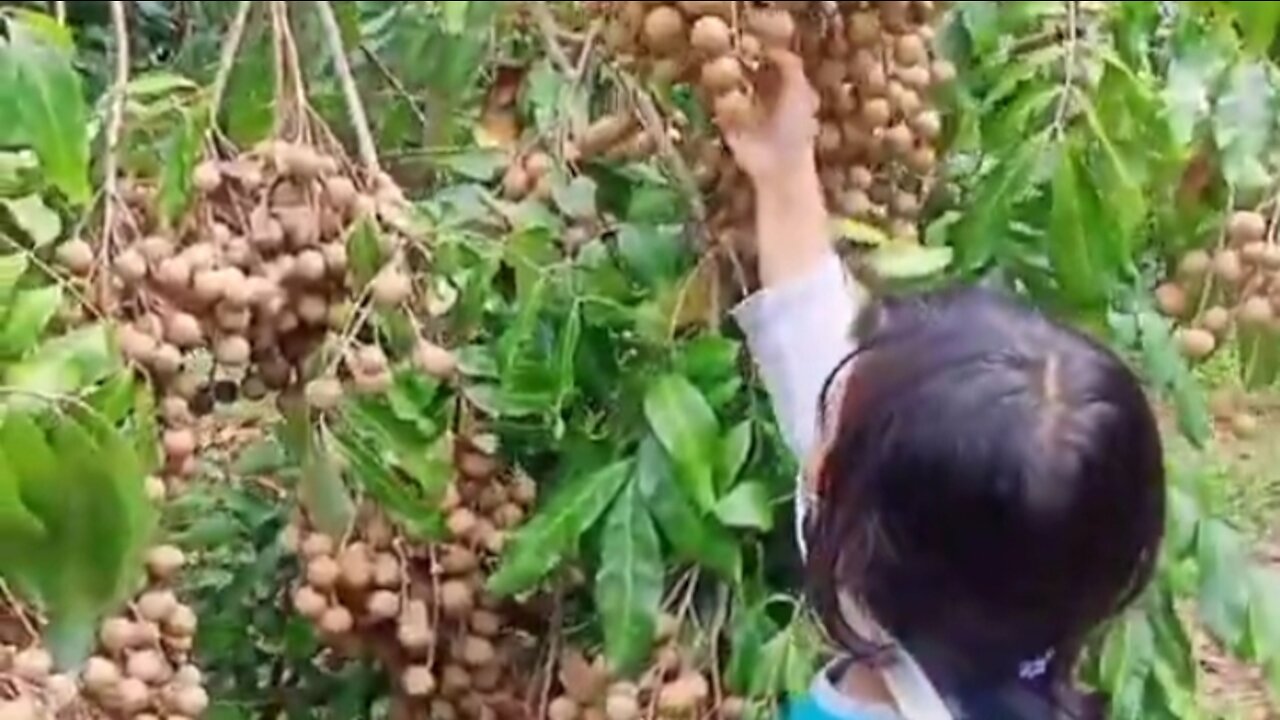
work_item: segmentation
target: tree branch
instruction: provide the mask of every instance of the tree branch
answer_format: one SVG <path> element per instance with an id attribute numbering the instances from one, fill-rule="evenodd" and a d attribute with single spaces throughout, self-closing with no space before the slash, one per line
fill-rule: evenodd
<path id="1" fill-rule="evenodd" d="M 328 0 L 317 0 L 316 4 L 323 24 L 327 42 L 334 57 L 334 61 L 342 86 L 350 121 L 357 136 L 358 148 L 362 162 L 368 172 L 375 174 L 381 170 L 376 147 L 365 109 L 360 98 L 358 88 L 347 57 L 339 26 L 331 4 Z"/>
<path id="2" fill-rule="evenodd" d="M 236 13 L 229 28 L 221 50 L 220 61 L 212 88 L 211 109 L 211 122 L 216 127 L 223 97 L 247 26 L 247 22 L 253 5 L 252 0 L 241 0 Z"/>
<path id="3" fill-rule="evenodd" d="M 100 275 L 98 305 L 109 312 L 110 306 L 107 296 L 110 285 L 109 266 L 116 220 L 115 214 L 118 198 L 118 148 L 123 130 L 126 97 L 130 66 L 130 51 L 126 12 L 123 0 L 114 0 L 109 4 L 115 39 L 115 71 L 106 126 L 106 142 L 104 162 L 104 198 L 103 227 L 98 262 L 98 271 Z"/>

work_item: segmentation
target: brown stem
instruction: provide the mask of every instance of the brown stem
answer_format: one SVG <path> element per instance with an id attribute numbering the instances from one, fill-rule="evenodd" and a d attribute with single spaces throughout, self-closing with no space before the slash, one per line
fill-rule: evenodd
<path id="1" fill-rule="evenodd" d="M 98 258 L 99 276 L 97 304 L 109 312 L 110 275 L 108 269 L 112 254 L 112 245 L 116 219 L 116 205 L 119 201 L 118 194 L 118 148 L 123 130 L 127 87 L 129 80 L 130 52 L 127 19 L 123 0 L 114 0 L 109 4 L 115 40 L 115 74 L 111 90 L 111 100 L 108 111 L 104 165 L 104 200 L 103 227 Z"/>
<path id="2" fill-rule="evenodd" d="M 216 127 L 223 97 L 241 45 L 253 4 L 252 0 L 241 0 L 236 13 L 229 28 L 221 50 L 220 61 L 211 92 L 210 117 L 212 124 Z"/>
<path id="3" fill-rule="evenodd" d="M 333 56 L 335 66 L 341 82 L 349 119 L 357 136 L 358 150 L 365 170 L 375 176 L 380 170 L 376 146 L 354 76 L 348 61 L 339 26 L 331 4 L 328 0 L 317 0 L 316 4 L 324 27 L 326 39 Z"/>

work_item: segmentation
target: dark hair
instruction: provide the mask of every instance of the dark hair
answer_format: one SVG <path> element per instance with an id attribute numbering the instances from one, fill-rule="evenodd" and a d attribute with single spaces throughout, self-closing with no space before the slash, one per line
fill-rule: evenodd
<path id="1" fill-rule="evenodd" d="M 1075 661 L 1090 632 L 1135 599 L 1151 577 L 1163 530 L 1165 493 L 1162 449 L 1156 422 L 1137 378 L 1114 353 L 1086 335 L 1057 324 L 992 290 L 961 288 L 882 300 L 860 321 L 858 345 L 840 396 L 833 398 L 833 437 L 818 472 L 818 506 L 807 528 L 809 593 L 829 633 L 850 651 L 872 660 L 884 652 L 850 625 L 840 607 L 841 593 L 853 598 L 915 658 L 944 693 L 1016 683 L 1021 663 L 1053 651 L 1054 715 L 1092 715 L 1069 688 Z"/>

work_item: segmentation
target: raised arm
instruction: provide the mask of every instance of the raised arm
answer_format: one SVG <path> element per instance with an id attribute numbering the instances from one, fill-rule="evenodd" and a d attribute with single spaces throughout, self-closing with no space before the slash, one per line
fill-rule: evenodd
<path id="1" fill-rule="evenodd" d="M 831 372 L 853 348 L 851 329 L 864 292 L 850 279 L 832 246 L 827 212 L 816 167 L 814 145 L 817 132 L 817 98 L 804 75 L 801 60 L 788 52 L 771 56 L 776 81 L 766 99 L 768 114 L 757 126 L 728 130 L 725 137 L 736 159 L 754 185 L 760 273 L 765 287 L 734 310 L 772 398 L 777 416 L 792 449 L 802 463 L 808 461 L 814 450 L 819 393 Z"/>

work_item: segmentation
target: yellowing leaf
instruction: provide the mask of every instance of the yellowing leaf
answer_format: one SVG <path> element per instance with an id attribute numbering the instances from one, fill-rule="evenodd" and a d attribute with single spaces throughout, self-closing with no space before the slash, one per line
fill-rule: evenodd
<path id="1" fill-rule="evenodd" d="M 832 220 L 832 232 L 840 239 L 849 241 L 860 245 L 873 246 L 881 246 L 890 242 L 890 236 L 882 230 L 870 224 L 850 218 L 836 218 Z"/>
<path id="2" fill-rule="evenodd" d="M 17 226 L 25 233 L 35 247 L 41 247 L 57 239 L 62 230 L 62 223 L 58 214 L 44 203 L 40 196 L 32 194 L 21 198 L 0 200 Z"/>

